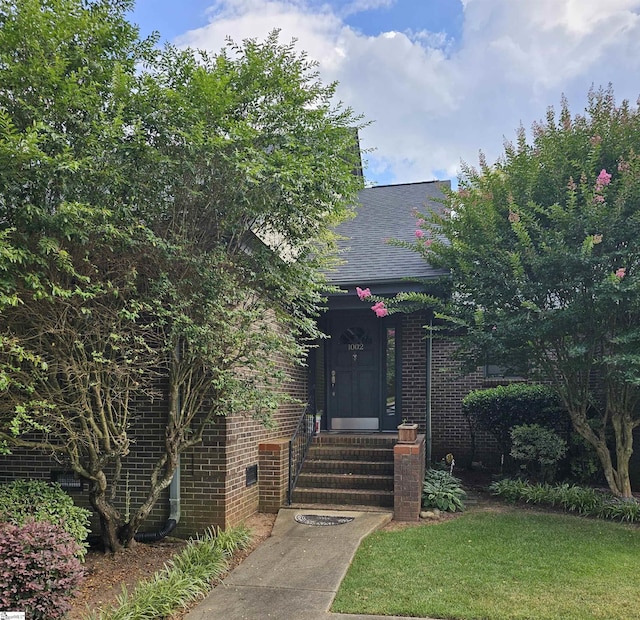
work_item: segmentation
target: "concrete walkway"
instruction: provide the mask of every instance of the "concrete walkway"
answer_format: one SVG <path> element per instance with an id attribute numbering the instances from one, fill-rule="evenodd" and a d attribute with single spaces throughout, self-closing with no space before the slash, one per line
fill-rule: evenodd
<path id="1" fill-rule="evenodd" d="M 362 539 L 370 533 L 390 521 L 393 515 L 389 512 L 364 512 L 305 509 L 280 509 L 270 537 L 255 550 L 218 585 L 201 603 L 185 616 L 185 620 L 397 620 L 400 617 L 359 615 L 332 614 L 328 611 L 343 578 Z M 329 526 L 314 526 L 300 524 L 293 518 L 298 514 L 353 516 L 354 520 L 345 524 Z"/>

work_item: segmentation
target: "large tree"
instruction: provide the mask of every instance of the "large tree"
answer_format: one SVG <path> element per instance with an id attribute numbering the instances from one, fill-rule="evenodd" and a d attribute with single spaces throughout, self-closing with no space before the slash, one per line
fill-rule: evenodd
<path id="1" fill-rule="evenodd" d="M 333 248 L 332 225 L 347 216 L 360 182 L 352 173 L 358 164 L 353 130 L 360 120 L 333 100 L 335 86 L 320 83 L 314 64 L 272 34 L 265 42 L 231 43 L 215 56 L 169 47 L 157 51 L 154 40 L 139 41 L 137 29 L 125 20 L 129 0 L 0 0 L 0 390 L 0 438 L 6 444 L 53 454 L 90 482 L 90 501 L 101 517 L 105 547 L 115 550 L 132 543 L 134 535 L 175 472 L 179 454 L 198 442 L 215 416 L 247 410 L 267 423 L 281 397 L 282 359 L 297 363 L 304 357 L 306 339 L 315 336 L 314 320 L 325 286 L 319 267 L 326 266 Z M 144 399 L 166 398 L 165 450 L 149 472 L 148 494 L 126 520 L 115 507 L 119 481 L 133 442 L 134 416 L 144 416 Z"/>
<path id="2" fill-rule="evenodd" d="M 416 245 L 430 263 L 450 269 L 452 293 L 442 316 L 465 328 L 459 341 L 463 357 L 474 366 L 488 359 L 554 385 L 570 415 L 576 431 L 596 450 L 611 490 L 619 496 L 630 497 L 629 462 L 633 447 L 633 431 L 640 423 L 640 112 L 625 102 L 617 107 L 611 89 L 590 92 L 586 114 L 572 116 L 564 100 L 558 118 L 551 108 L 545 121 L 533 125 L 531 142 L 522 128 L 515 144 L 506 144 L 503 157 L 492 166 L 481 160 L 480 169 L 465 168 L 458 190 L 449 194 L 443 215 L 424 214 L 425 235 Z"/>

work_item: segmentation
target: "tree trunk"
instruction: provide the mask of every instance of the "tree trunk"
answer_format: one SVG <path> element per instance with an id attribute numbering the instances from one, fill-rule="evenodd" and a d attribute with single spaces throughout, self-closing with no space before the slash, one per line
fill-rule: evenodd
<path id="1" fill-rule="evenodd" d="M 604 434 L 596 434 L 587 422 L 585 417 L 582 412 L 575 412 L 569 411 L 573 426 L 576 432 L 581 436 L 595 449 L 603 469 L 604 474 L 611 492 L 617 496 L 623 496 L 623 490 L 619 487 L 618 473 L 613 465 L 610 451 L 605 439 Z"/>
<path id="2" fill-rule="evenodd" d="M 106 493 L 107 486 L 105 473 L 100 472 L 94 477 L 89 495 L 89 499 L 92 506 L 99 514 L 101 527 L 101 536 L 103 543 L 105 552 L 110 551 L 114 553 L 122 551 L 123 547 L 118 536 L 118 532 L 120 524 L 120 513 L 109 503 Z"/>
<path id="3" fill-rule="evenodd" d="M 158 500 L 161 492 L 169 486 L 177 468 L 178 462 L 178 456 L 177 449 L 166 453 L 157 464 L 151 477 L 150 487 L 144 502 L 135 512 L 130 520 L 120 530 L 119 534 L 120 540 L 125 547 L 130 547 L 134 542 L 136 533 Z"/>
<path id="4" fill-rule="evenodd" d="M 626 498 L 632 497 L 631 485 L 629 475 L 629 462 L 633 452 L 633 424 L 631 418 L 623 413 L 615 412 L 611 417 L 615 435 L 616 447 L 616 471 L 617 469 L 616 481 L 620 496 Z"/>

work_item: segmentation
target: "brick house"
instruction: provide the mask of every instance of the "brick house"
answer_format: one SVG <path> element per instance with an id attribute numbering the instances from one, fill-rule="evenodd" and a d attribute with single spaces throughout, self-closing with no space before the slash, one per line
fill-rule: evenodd
<path id="1" fill-rule="evenodd" d="M 447 272 L 434 269 L 416 253 L 387 243 L 388 238 L 415 242 L 416 219 L 414 211 L 442 210 L 443 189 L 451 187 L 447 180 L 364 188 L 359 195 L 358 216 L 338 226 L 344 263 L 330 275 L 331 282 L 347 292 L 330 296 L 322 327 L 330 337 L 316 352 L 315 381 L 312 385 L 316 409 L 323 410 L 322 429 L 329 431 L 393 432 L 403 420 L 417 423 L 420 432 L 425 434 L 428 461 L 439 460 L 451 451 L 462 458 L 470 455 L 471 446 L 468 425 L 461 411 L 460 401 L 469 391 L 497 383 L 481 369 L 463 378 L 451 363 L 451 342 L 428 338 L 424 327 L 434 320 L 432 313 L 428 311 L 377 318 L 369 303 L 361 301 L 356 294 L 356 287 L 369 288 L 374 296 L 391 296 L 400 291 L 421 290 L 421 280 L 445 277 Z M 486 450 L 478 456 L 487 459 L 493 458 L 491 441 L 485 441 Z"/>
<path id="2" fill-rule="evenodd" d="M 450 366 L 451 343 L 428 339 L 424 326 L 434 319 L 428 311 L 377 318 L 370 305 L 359 300 L 354 287 L 370 288 L 374 295 L 390 296 L 402 290 L 419 289 L 421 284 L 405 278 L 435 278 L 442 275 L 411 251 L 385 243 L 388 238 L 415 240 L 415 210 L 438 209 L 447 182 L 438 181 L 366 188 L 360 191 L 357 216 L 339 226 L 343 262 L 329 278 L 345 292 L 329 296 L 327 310 L 321 318 L 321 328 L 329 337 L 311 351 L 308 367 L 292 369 L 288 391 L 302 404 L 285 404 L 275 415 L 276 428 L 267 431 L 249 415 L 221 418 L 206 434 L 202 444 L 182 455 L 179 475 L 155 507 L 143 527 L 146 532 L 160 532 L 179 506 L 180 517 L 174 534 L 186 537 L 211 525 L 232 526 L 257 511 L 274 511 L 288 501 L 393 505 L 393 491 L 401 486 L 407 461 L 396 454 L 395 483 L 393 465 L 368 461 L 375 452 L 384 460 L 393 460 L 398 424 L 404 420 L 416 423 L 424 440 L 416 451 L 405 451 L 418 477 L 425 461 L 435 461 L 452 451 L 460 463 L 471 454 L 470 434 L 459 403 L 469 390 L 488 385 L 482 370 L 463 378 Z M 330 454 L 328 464 L 310 456 L 321 472 L 303 472 L 293 495 L 289 488 L 289 445 L 295 432 L 309 438 L 309 414 L 322 412 L 321 435 L 313 441 L 324 451 L 329 440 L 338 442 L 349 466 L 348 479 L 360 479 L 365 489 L 336 495 L 324 487 L 317 492 L 323 476 L 334 484 L 341 473 L 328 469 L 344 457 Z M 124 464 L 124 486 L 119 510 L 127 511 L 126 496 L 134 499 L 141 491 L 149 466 L 162 448 L 165 402 L 146 403 L 134 434 L 140 438 Z M 59 480 L 79 504 L 87 505 L 85 484 L 66 473 L 64 465 L 38 454 L 15 449 L 11 456 L 0 456 L 0 483 L 16 478 L 38 478 Z M 360 451 L 365 457 L 362 476 L 356 476 L 353 456 Z M 484 441 L 485 451 L 475 456 L 488 461 L 493 458 L 491 441 Z M 305 485 L 316 485 L 315 495 L 304 494 Z M 419 490 L 410 508 L 414 515 L 419 496 Z M 379 475 L 367 475 L 379 468 Z"/>

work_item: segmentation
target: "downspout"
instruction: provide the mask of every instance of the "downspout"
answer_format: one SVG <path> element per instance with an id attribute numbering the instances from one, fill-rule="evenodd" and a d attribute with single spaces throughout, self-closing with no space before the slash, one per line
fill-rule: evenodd
<path id="1" fill-rule="evenodd" d="M 432 339 L 433 313 L 429 320 L 429 333 L 427 338 L 426 351 L 426 462 L 428 468 L 432 461 L 432 432 L 431 411 L 432 389 Z"/>
<path id="2" fill-rule="evenodd" d="M 169 501 L 170 513 L 166 522 L 162 528 L 156 532 L 150 532 L 136 533 L 135 538 L 136 541 L 145 543 L 156 542 L 164 538 L 176 528 L 180 518 L 180 455 L 178 455 L 178 463 L 169 487 Z"/>
<path id="3" fill-rule="evenodd" d="M 180 518 L 180 480 L 181 464 L 180 453 L 178 453 L 176 469 L 169 486 L 169 507 L 170 511 L 169 516 L 165 524 L 159 531 L 155 532 L 136 533 L 134 537 L 135 541 L 144 543 L 155 542 L 163 539 L 176 528 Z M 181 410 L 181 401 L 180 392 L 178 389 L 177 402 L 177 409 Z"/>
<path id="4" fill-rule="evenodd" d="M 180 457 L 178 454 L 178 465 L 169 486 L 169 497 L 170 513 L 168 518 L 163 527 L 156 532 L 139 532 L 134 535 L 135 542 L 150 543 L 160 541 L 175 529 L 180 519 Z M 86 539 L 90 546 L 98 546 L 102 541 L 101 536 L 91 535 Z"/>

